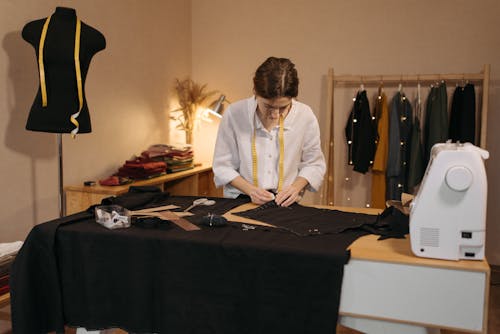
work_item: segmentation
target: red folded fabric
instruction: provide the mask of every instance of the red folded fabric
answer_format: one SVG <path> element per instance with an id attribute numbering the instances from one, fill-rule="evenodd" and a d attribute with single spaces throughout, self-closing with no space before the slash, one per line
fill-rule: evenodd
<path id="1" fill-rule="evenodd" d="M 122 168 L 127 167 L 125 168 L 133 169 L 150 170 L 154 170 L 164 168 L 166 168 L 166 163 L 162 161 L 150 162 L 142 162 L 130 161 L 126 161 L 123 167 Z"/>
<path id="2" fill-rule="evenodd" d="M 129 178 L 115 175 L 114 175 L 105 179 L 99 180 L 99 184 L 105 186 L 115 186 L 127 184 L 133 182 Z"/>
<path id="3" fill-rule="evenodd" d="M 9 285 L 5 285 L 7 286 L 0 287 L 0 295 L 2 295 L 9 292 L 10 290 Z"/>

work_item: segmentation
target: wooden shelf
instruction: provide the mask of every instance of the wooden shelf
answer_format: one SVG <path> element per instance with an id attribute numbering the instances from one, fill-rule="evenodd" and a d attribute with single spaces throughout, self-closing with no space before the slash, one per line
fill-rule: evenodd
<path id="1" fill-rule="evenodd" d="M 206 164 L 202 165 L 189 170 L 168 174 L 145 180 L 140 180 L 126 185 L 116 186 L 100 186 L 102 185 L 88 186 L 81 185 L 75 186 L 67 186 L 64 188 L 66 199 L 66 214 L 70 214 L 82 211 L 92 205 L 100 203 L 105 197 L 115 196 L 126 193 L 131 186 L 158 186 L 162 191 L 166 191 L 173 195 L 199 196 L 222 197 L 222 188 L 216 189 L 213 180 L 213 174 L 211 166 Z"/>

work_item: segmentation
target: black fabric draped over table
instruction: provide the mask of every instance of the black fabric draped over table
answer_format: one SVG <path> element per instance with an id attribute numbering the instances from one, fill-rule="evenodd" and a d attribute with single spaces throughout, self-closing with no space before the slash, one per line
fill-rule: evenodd
<path id="1" fill-rule="evenodd" d="M 28 236 L 13 265 L 11 279 L 13 332 L 20 333 L 64 332 L 64 325 L 99 329 L 117 327 L 133 332 L 180 333 L 250 333 L 335 333 L 344 265 L 349 260 L 349 253 L 346 249 L 355 239 L 369 232 L 356 227 L 375 221 L 377 216 L 350 214 L 327 223 L 314 224 L 312 219 L 294 212 L 296 208 L 279 208 L 281 212 L 272 219 L 280 228 L 242 228 L 242 224 L 229 222 L 225 227 L 210 227 L 200 224 L 201 230 L 188 232 L 171 223 L 166 229 L 132 227 L 124 229 L 110 230 L 96 223 L 91 210 L 35 226 Z M 162 193 L 139 193 L 127 194 L 107 201 L 133 209 L 169 204 L 179 205 L 181 210 L 188 207 L 196 197 L 170 197 Z M 196 215 L 186 218 L 195 224 L 199 224 L 206 213 L 221 214 L 249 200 L 213 198 L 217 203 L 213 206 L 197 206 L 190 211 Z M 247 212 L 249 216 L 266 210 L 257 208 Z M 285 226 L 287 221 L 297 222 L 294 226 Z"/>

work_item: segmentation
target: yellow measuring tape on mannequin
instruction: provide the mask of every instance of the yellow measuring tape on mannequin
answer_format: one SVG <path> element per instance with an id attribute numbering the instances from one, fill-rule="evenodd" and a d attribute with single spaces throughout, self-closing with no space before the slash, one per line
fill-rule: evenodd
<path id="1" fill-rule="evenodd" d="M 283 115 L 280 115 L 279 122 L 279 154 L 278 175 L 279 175 L 277 192 L 279 193 L 282 189 L 284 178 L 284 119 Z M 254 125 L 254 133 L 252 139 L 252 152 L 253 184 L 258 187 L 258 165 L 256 145 L 256 129 Z"/>
<path id="2" fill-rule="evenodd" d="M 72 136 L 74 139 L 79 129 L 79 124 L 76 119 L 79 115 L 83 106 L 83 91 L 79 56 L 80 50 L 81 22 L 77 17 L 76 22 L 75 40 L 74 51 L 74 58 L 79 104 L 78 111 L 70 116 L 70 121 L 76 126 L 71 132 Z M 44 62 L 43 58 L 44 46 L 49 24 L 51 19 L 50 15 L 46 20 L 43 26 L 39 43 L 38 58 L 40 81 L 42 100 L 42 106 L 46 107 L 48 104 L 47 92 L 45 76 Z"/>
<path id="3" fill-rule="evenodd" d="M 43 26 L 39 44 L 38 57 L 39 72 L 41 89 L 42 101 L 42 106 L 45 107 L 47 106 L 47 95 L 45 79 L 45 75 L 43 57 L 44 45 L 47 32 L 49 23 L 50 23 L 51 17 L 50 15 L 46 20 Z"/>
<path id="4" fill-rule="evenodd" d="M 78 112 L 71 115 L 71 122 L 77 127 L 71 131 L 72 136 L 74 139 L 79 129 L 79 124 L 76 119 L 79 115 L 82 109 L 83 105 L 83 94 L 81 73 L 79 56 L 80 50 L 81 21 L 77 18 L 76 24 L 75 41 L 74 56 L 76 76 L 77 87 L 78 91 L 79 107 Z"/>

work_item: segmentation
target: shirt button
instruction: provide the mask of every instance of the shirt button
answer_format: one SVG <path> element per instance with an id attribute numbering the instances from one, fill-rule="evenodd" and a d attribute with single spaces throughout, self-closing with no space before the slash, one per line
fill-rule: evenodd
<path id="1" fill-rule="evenodd" d="M 270 158 L 272 158 L 272 155 L 270 154 L 267 156 Z"/>

